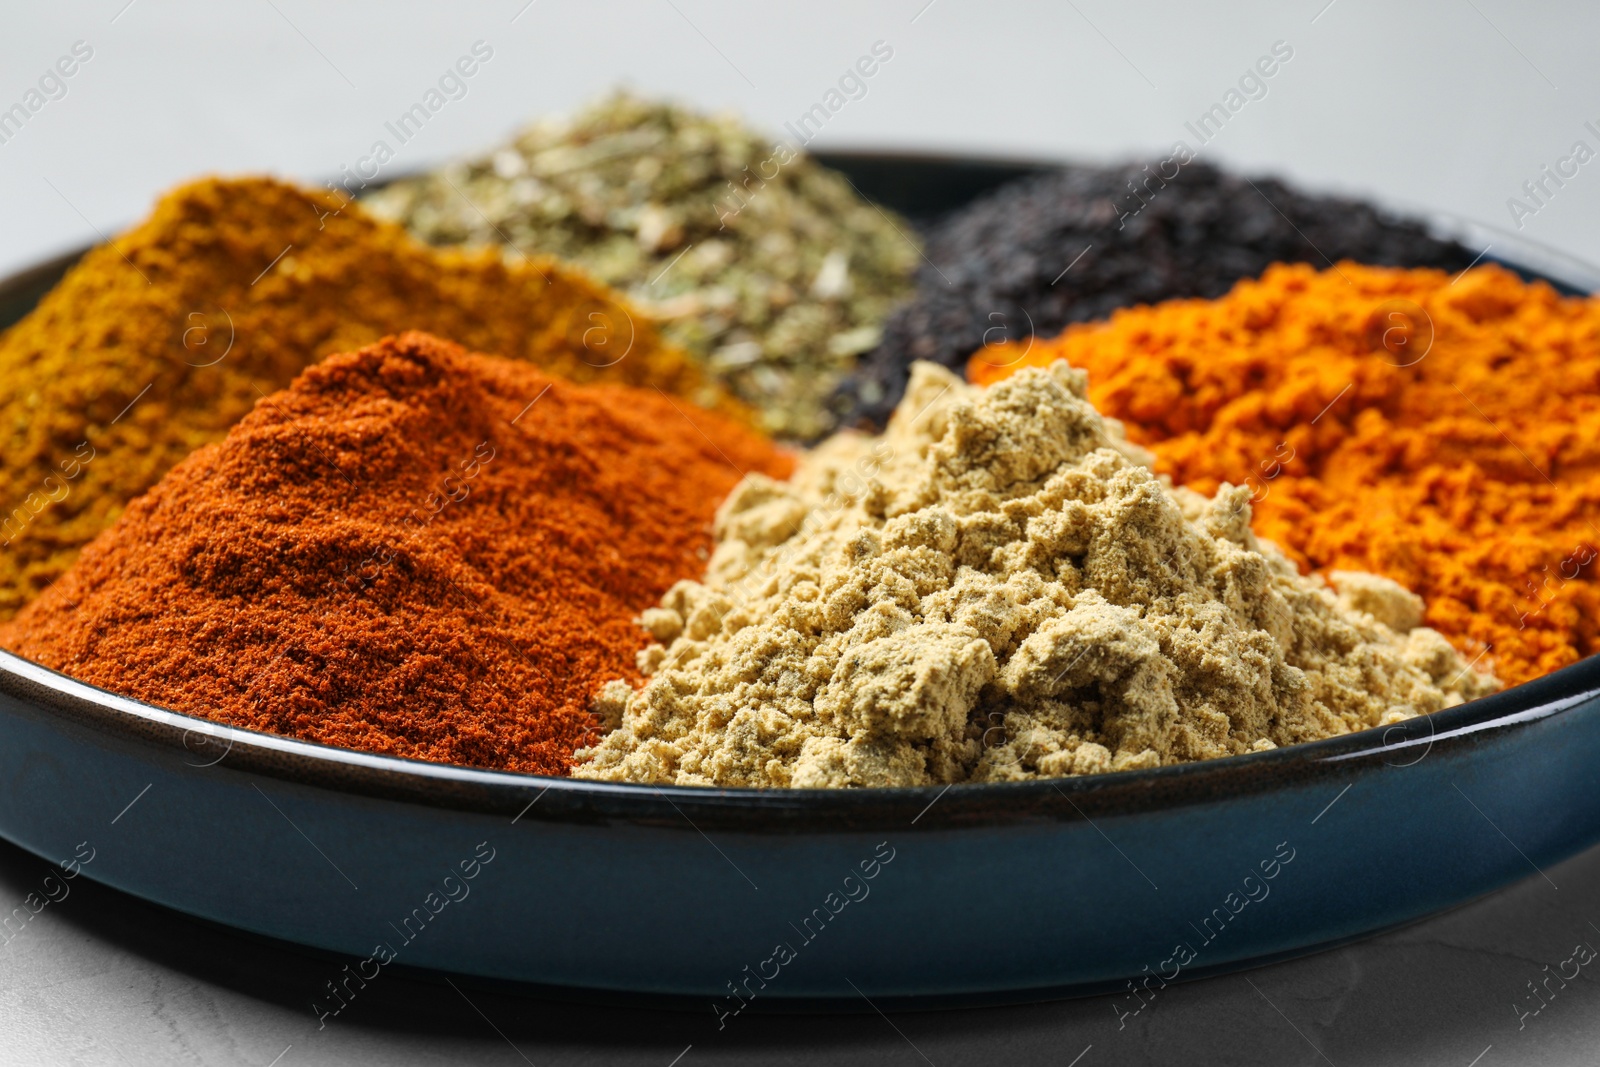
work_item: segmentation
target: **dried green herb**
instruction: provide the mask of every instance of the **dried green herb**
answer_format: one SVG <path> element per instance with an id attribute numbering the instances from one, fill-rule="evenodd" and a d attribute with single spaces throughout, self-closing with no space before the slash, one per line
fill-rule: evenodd
<path id="1" fill-rule="evenodd" d="M 909 225 L 861 199 L 842 176 L 746 127 L 735 116 L 709 116 L 619 92 L 571 119 L 542 120 L 484 157 L 449 164 L 435 173 L 400 181 L 366 196 L 365 205 L 430 243 L 503 245 L 509 257 L 549 254 L 568 259 L 629 296 L 658 320 L 662 334 L 704 359 L 711 373 L 762 414 L 763 429 L 778 436 L 808 441 L 830 431 L 838 420 L 829 403 L 861 354 L 875 347 L 890 307 L 909 293 L 919 254 Z"/>

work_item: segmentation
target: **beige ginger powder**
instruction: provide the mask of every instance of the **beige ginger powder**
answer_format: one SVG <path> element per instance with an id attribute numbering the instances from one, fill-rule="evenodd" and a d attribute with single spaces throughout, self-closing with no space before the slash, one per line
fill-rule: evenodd
<path id="1" fill-rule="evenodd" d="M 649 681 L 638 691 L 613 681 L 595 701 L 613 731 L 578 755 L 577 777 L 638 782 L 761 787 L 904 786 L 1089 774 L 1240 754 L 1384 725 L 1456 704 L 1496 688 L 1493 678 L 1472 669 L 1437 632 L 1420 626 L 1421 601 L 1392 581 L 1362 574 L 1307 577 L 1249 529 L 1248 489 L 1225 486 L 1213 500 L 1166 484 L 1148 469 L 1147 457 L 1086 401 L 1084 373 L 1057 362 L 981 390 L 928 363 L 916 365 L 910 388 L 881 438 L 840 433 L 807 456 L 790 483 L 750 474 L 721 506 L 706 580 L 680 583 L 640 620 L 661 643 L 640 654 Z"/>

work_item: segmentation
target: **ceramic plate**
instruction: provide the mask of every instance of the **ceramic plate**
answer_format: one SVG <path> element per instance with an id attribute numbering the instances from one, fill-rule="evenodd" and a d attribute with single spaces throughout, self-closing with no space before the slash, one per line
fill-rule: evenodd
<path id="1" fill-rule="evenodd" d="M 229 728 L 123 699 L 0 652 L 0 835 L 85 876 L 192 915 L 350 957 L 344 995 L 391 966 L 566 989 L 684 997 L 725 1015 L 751 1004 L 856 1002 L 977 1003 L 1158 985 L 1300 954 L 1414 920 L 1530 876 L 1600 839 L 1600 807 L 1590 803 L 1600 777 L 1600 659 L 1404 725 L 1254 755 L 1139 772 L 1042 782 L 870 791 L 750 791 L 639 787 L 463 769 L 351 752 Z M 947 208 L 1029 168 L 1025 165 L 835 156 L 866 193 L 920 215 Z M 0 285 L 4 322 L 23 314 L 72 260 L 68 256 Z M 1583 290 L 1593 277 L 1545 251 L 1496 234 L 1494 251 Z M 338 1010 L 333 990 L 318 1010 Z"/>

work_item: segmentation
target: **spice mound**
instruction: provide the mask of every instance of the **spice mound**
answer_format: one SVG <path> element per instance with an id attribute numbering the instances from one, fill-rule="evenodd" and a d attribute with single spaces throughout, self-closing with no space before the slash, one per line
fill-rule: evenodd
<path id="1" fill-rule="evenodd" d="M 1319 578 L 1302 578 L 1282 555 L 1249 532 L 1248 489 L 1225 487 L 1212 498 L 1168 488 L 1085 398 L 1086 375 L 1059 362 L 980 391 L 931 364 L 917 364 L 906 396 L 881 438 L 841 434 L 804 459 L 789 485 L 755 474 L 743 480 L 718 513 L 717 546 L 703 582 L 682 582 L 640 620 L 663 643 L 640 655 L 652 677 L 641 690 L 610 683 L 596 700 L 600 714 L 621 726 L 583 753 L 575 776 L 628 781 L 775 787 L 902 786 L 1099 773 L 1245 753 L 1378 726 L 1444 708 L 1495 688 L 1492 678 L 1474 672 L 1438 633 L 1418 626 L 1422 604 L 1394 582 L 1367 575 L 1348 576 L 1337 592 Z"/>
<path id="2" fill-rule="evenodd" d="M 993 380 L 1020 366 L 1064 359 L 1089 370 L 1092 400 L 1158 454 L 1157 470 L 1206 493 L 1224 482 L 1248 483 L 1256 501 L 1254 527 L 1306 568 L 1367 570 L 1394 579 L 1426 599 L 1426 620 L 1469 656 L 1481 656 L 1507 684 L 1530 680 L 1600 651 L 1600 585 L 1595 581 L 1600 519 L 1600 298 L 1563 298 L 1544 283 L 1528 284 L 1500 267 L 1480 267 L 1454 278 L 1440 271 L 1380 269 L 1345 263 L 1321 273 L 1304 266 L 1276 268 L 1214 302 L 1185 301 L 1123 311 L 1104 323 L 1071 328 L 1057 340 L 988 353 L 971 364 L 975 380 Z"/>
<path id="3" fill-rule="evenodd" d="M 474 354 L 413 332 L 321 363 L 260 404 L 227 437 L 184 460 L 82 553 L 78 565 L 0 631 L 0 645 L 73 677 L 153 704 L 247 728 L 377 753 L 485 767 L 564 775 L 574 750 L 596 726 L 588 701 L 601 682 L 629 672 L 644 638 L 630 621 L 678 580 L 703 570 L 715 505 L 747 470 L 781 478 L 792 464 L 762 439 L 724 418 L 644 389 L 572 385 L 519 363 Z"/>
<path id="4" fill-rule="evenodd" d="M 1074 166 L 1014 182 L 951 216 L 928 238 L 928 262 L 919 268 L 916 298 L 890 317 L 881 346 L 866 357 L 851 387 L 864 417 L 880 423 L 898 400 L 912 360 L 930 360 L 957 370 L 980 348 L 1053 335 L 1069 324 L 1105 317 L 1117 308 L 1181 297 L 1220 297 L 1240 278 L 1258 275 L 1274 262 L 1310 262 L 1320 266 L 1346 258 L 1373 264 L 1462 270 L 1474 261 L 1475 251 L 1432 236 L 1417 222 L 1391 217 L 1363 202 L 1309 194 L 1270 178 L 1246 179 L 1198 161 L 1180 144 L 1166 160 L 1108 168 Z"/>
<path id="5" fill-rule="evenodd" d="M 569 119 L 544 120 L 482 158 L 451 164 L 436 174 L 394 183 L 364 201 L 375 213 L 404 223 L 417 237 L 434 244 L 502 244 L 513 258 L 525 251 L 556 254 L 584 267 L 659 318 L 665 337 L 704 358 L 712 375 L 761 413 L 763 429 L 780 436 L 811 441 L 831 431 L 837 420 L 828 401 L 861 352 L 873 348 L 892 305 L 909 294 L 919 256 L 910 225 L 863 201 L 844 177 L 726 115 L 710 116 L 620 92 Z"/>
<path id="6" fill-rule="evenodd" d="M 510 267 L 497 256 L 438 253 L 335 197 L 266 179 L 198 181 L 167 194 L 143 224 L 88 254 L 29 315 L 0 338 L 0 618 L 8 618 L 69 566 L 79 548 L 112 522 L 123 507 L 198 446 L 220 438 L 262 395 L 281 389 L 313 361 L 414 327 L 450 337 L 476 350 L 531 361 L 577 380 L 608 379 L 713 400 L 708 384 L 685 353 L 662 342 L 645 318 L 585 276 L 548 259 Z"/>

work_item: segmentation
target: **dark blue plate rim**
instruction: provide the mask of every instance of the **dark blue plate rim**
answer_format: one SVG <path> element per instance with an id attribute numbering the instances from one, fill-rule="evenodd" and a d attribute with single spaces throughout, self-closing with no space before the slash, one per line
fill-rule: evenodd
<path id="1" fill-rule="evenodd" d="M 0 650 L 0 692 L 115 741 L 162 748 L 196 770 L 241 771 L 357 795 L 542 822 L 693 826 L 701 830 L 759 833 L 948 829 L 967 826 L 1066 821 L 1150 812 L 1322 781 L 1347 781 L 1356 770 L 1403 767 L 1481 744 L 1496 731 L 1514 728 L 1591 703 L 1600 695 L 1600 656 L 1594 656 L 1532 681 L 1441 711 L 1391 726 L 1250 754 L 1149 769 L 1058 779 L 881 789 L 742 789 L 614 783 L 473 768 L 360 752 L 225 725 L 120 696 Z"/>

